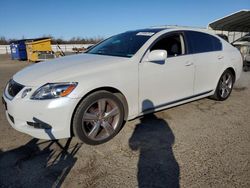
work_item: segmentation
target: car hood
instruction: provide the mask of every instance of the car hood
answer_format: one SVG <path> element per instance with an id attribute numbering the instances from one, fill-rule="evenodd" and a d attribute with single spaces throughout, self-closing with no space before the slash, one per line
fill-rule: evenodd
<path id="1" fill-rule="evenodd" d="M 89 74 L 94 71 L 95 72 L 100 71 L 104 69 L 109 69 L 113 66 L 118 66 L 119 62 L 127 61 L 128 58 L 101 55 L 87 54 L 80 54 L 78 55 L 73 55 L 60 58 L 49 61 L 43 62 L 38 63 L 27 67 L 16 73 L 13 77 L 14 80 L 19 83 L 26 86 L 39 86 L 47 83 L 58 82 L 64 82 L 66 81 L 75 82 L 74 78 L 82 75 Z"/>

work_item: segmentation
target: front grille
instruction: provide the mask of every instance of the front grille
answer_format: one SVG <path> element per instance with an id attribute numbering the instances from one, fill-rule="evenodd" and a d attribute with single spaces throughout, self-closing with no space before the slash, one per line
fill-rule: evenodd
<path id="1" fill-rule="evenodd" d="M 15 97 L 24 87 L 24 86 L 16 82 L 12 79 L 11 79 L 8 84 L 8 88 L 7 89 L 8 93 L 11 97 Z"/>

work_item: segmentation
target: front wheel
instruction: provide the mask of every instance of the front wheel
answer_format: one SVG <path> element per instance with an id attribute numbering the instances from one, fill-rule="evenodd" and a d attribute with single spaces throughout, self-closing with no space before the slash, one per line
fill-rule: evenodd
<path id="1" fill-rule="evenodd" d="M 232 91 L 234 82 L 234 78 L 235 79 L 233 74 L 232 71 L 228 70 L 225 70 L 221 77 L 219 81 L 215 92 L 212 98 L 219 101 L 223 101 L 227 99 L 230 95 Z"/>
<path id="2" fill-rule="evenodd" d="M 246 72 L 249 70 L 249 67 L 246 65 L 243 66 L 243 71 Z"/>
<path id="3" fill-rule="evenodd" d="M 114 94 L 106 91 L 98 91 L 86 97 L 79 105 L 76 110 L 73 120 L 73 126 L 74 134 L 82 141 L 87 144 L 94 145 L 101 144 L 108 141 L 118 134 L 123 125 L 124 121 L 124 108 L 122 103 L 118 97 Z"/>

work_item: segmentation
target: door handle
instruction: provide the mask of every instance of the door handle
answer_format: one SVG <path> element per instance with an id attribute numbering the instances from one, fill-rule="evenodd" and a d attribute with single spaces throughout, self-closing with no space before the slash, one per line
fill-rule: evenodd
<path id="1" fill-rule="evenodd" d="M 187 62 L 186 61 L 185 66 L 189 66 L 193 65 L 193 62 Z"/>
<path id="2" fill-rule="evenodd" d="M 224 58 L 224 56 L 222 55 L 220 55 L 217 57 L 219 60 Z"/>

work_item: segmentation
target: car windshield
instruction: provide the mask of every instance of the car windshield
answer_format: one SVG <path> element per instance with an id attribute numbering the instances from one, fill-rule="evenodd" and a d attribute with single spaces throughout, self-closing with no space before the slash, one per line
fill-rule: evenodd
<path id="1" fill-rule="evenodd" d="M 125 57 L 132 57 L 142 46 L 153 34 L 154 36 L 154 32 L 138 32 L 134 31 L 132 32 L 128 32 L 116 35 L 105 40 L 99 44 L 95 46 L 85 53 L 104 55 L 116 56 Z"/>

